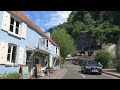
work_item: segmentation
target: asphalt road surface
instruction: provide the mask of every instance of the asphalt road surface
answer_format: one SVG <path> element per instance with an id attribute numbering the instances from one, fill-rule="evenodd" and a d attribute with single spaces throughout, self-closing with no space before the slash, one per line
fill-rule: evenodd
<path id="1" fill-rule="evenodd" d="M 91 74 L 83 74 L 81 71 L 81 66 L 72 64 L 71 61 L 66 61 L 65 63 L 65 67 L 67 70 L 67 72 L 65 74 L 62 78 L 63 79 L 119 79 L 119 78 L 112 76 L 102 73 L 101 75 Z"/>

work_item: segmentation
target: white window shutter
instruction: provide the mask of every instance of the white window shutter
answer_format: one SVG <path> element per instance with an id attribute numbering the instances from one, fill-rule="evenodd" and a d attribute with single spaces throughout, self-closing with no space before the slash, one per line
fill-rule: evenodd
<path id="1" fill-rule="evenodd" d="M 46 47 L 47 41 L 47 39 L 45 39 L 45 42 L 44 47 Z"/>
<path id="2" fill-rule="evenodd" d="M 5 31 L 9 31 L 10 25 L 10 14 L 8 12 L 4 11 L 3 12 L 2 24 L 1 29 Z"/>
<path id="3" fill-rule="evenodd" d="M 18 62 L 19 66 L 20 64 L 23 65 L 24 61 L 24 48 L 20 47 L 19 46 L 19 51 Z"/>
<path id="4" fill-rule="evenodd" d="M 40 38 L 38 44 L 39 42 L 39 46 L 42 46 L 43 44 L 43 38 Z"/>
<path id="5" fill-rule="evenodd" d="M 51 43 L 50 40 L 48 46 L 49 44 L 49 50 L 51 50 Z"/>
<path id="6" fill-rule="evenodd" d="M 23 64 L 26 65 L 26 55 L 24 54 L 23 60 Z"/>
<path id="7" fill-rule="evenodd" d="M 60 49 L 58 47 L 58 56 L 60 56 Z"/>
<path id="8" fill-rule="evenodd" d="M 0 64 L 5 64 L 7 60 L 8 48 L 8 43 L 4 42 L 1 41 L 0 44 Z"/>
<path id="9" fill-rule="evenodd" d="M 59 55 L 59 50 L 57 46 L 57 55 Z"/>
<path id="10" fill-rule="evenodd" d="M 59 48 L 57 46 L 57 54 L 59 57 Z"/>
<path id="11" fill-rule="evenodd" d="M 45 46 L 45 38 L 43 38 L 43 46 Z"/>
<path id="12" fill-rule="evenodd" d="M 26 38 L 26 32 L 27 26 L 23 21 L 21 24 L 21 36 L 22 38 Z"/>
<path id="13" fill-rule="evenodd" d="M 56 53 L 57 51 L 56 55 L 58 53 L 57 46 L 56 47 Z"/>

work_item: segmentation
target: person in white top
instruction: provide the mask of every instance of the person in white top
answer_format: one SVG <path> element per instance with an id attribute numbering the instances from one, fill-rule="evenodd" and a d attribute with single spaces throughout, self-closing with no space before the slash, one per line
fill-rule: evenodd
<path id="1" fill-rule="evenodd" d="M 99 60 L 98 64 L 103 67 L 103 66 L 100 62 Z"/>

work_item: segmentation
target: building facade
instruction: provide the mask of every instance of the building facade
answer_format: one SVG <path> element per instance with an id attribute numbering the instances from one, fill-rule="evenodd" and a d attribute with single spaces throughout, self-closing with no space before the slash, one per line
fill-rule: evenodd
<path id="1" fill-rule="evenodd" d="M 60 48 L 50 37 L 50 33 L 48 32 L 44 33 L 39 27 L 26 16 L 23 12 L 19 11 L 0 11 L 0 74 L 7 73 L 19 72 L 20 65 L 26 65 L 29 61 L 31 65 L 31 73 L 33 76 L 34 72 L 35 64 L 40 64 L 42 68 L 46 67 L 49 64 L 50 67 L 54 67 L 52 66 L 54 65 L 53 58 L 56 57 L 60 56 Z"/>

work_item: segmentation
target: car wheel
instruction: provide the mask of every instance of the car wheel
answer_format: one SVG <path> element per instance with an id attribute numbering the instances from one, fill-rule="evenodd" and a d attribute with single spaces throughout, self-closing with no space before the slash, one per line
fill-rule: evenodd
<path id="1" fill-rule="evenodd" d="M 83 72 L 85 75 L 86 72 L 84 68 Z"/>
<path id="2" fill-rule="evenodd" d="M 83 70 L 80 71 L 83 73 Z"/>

